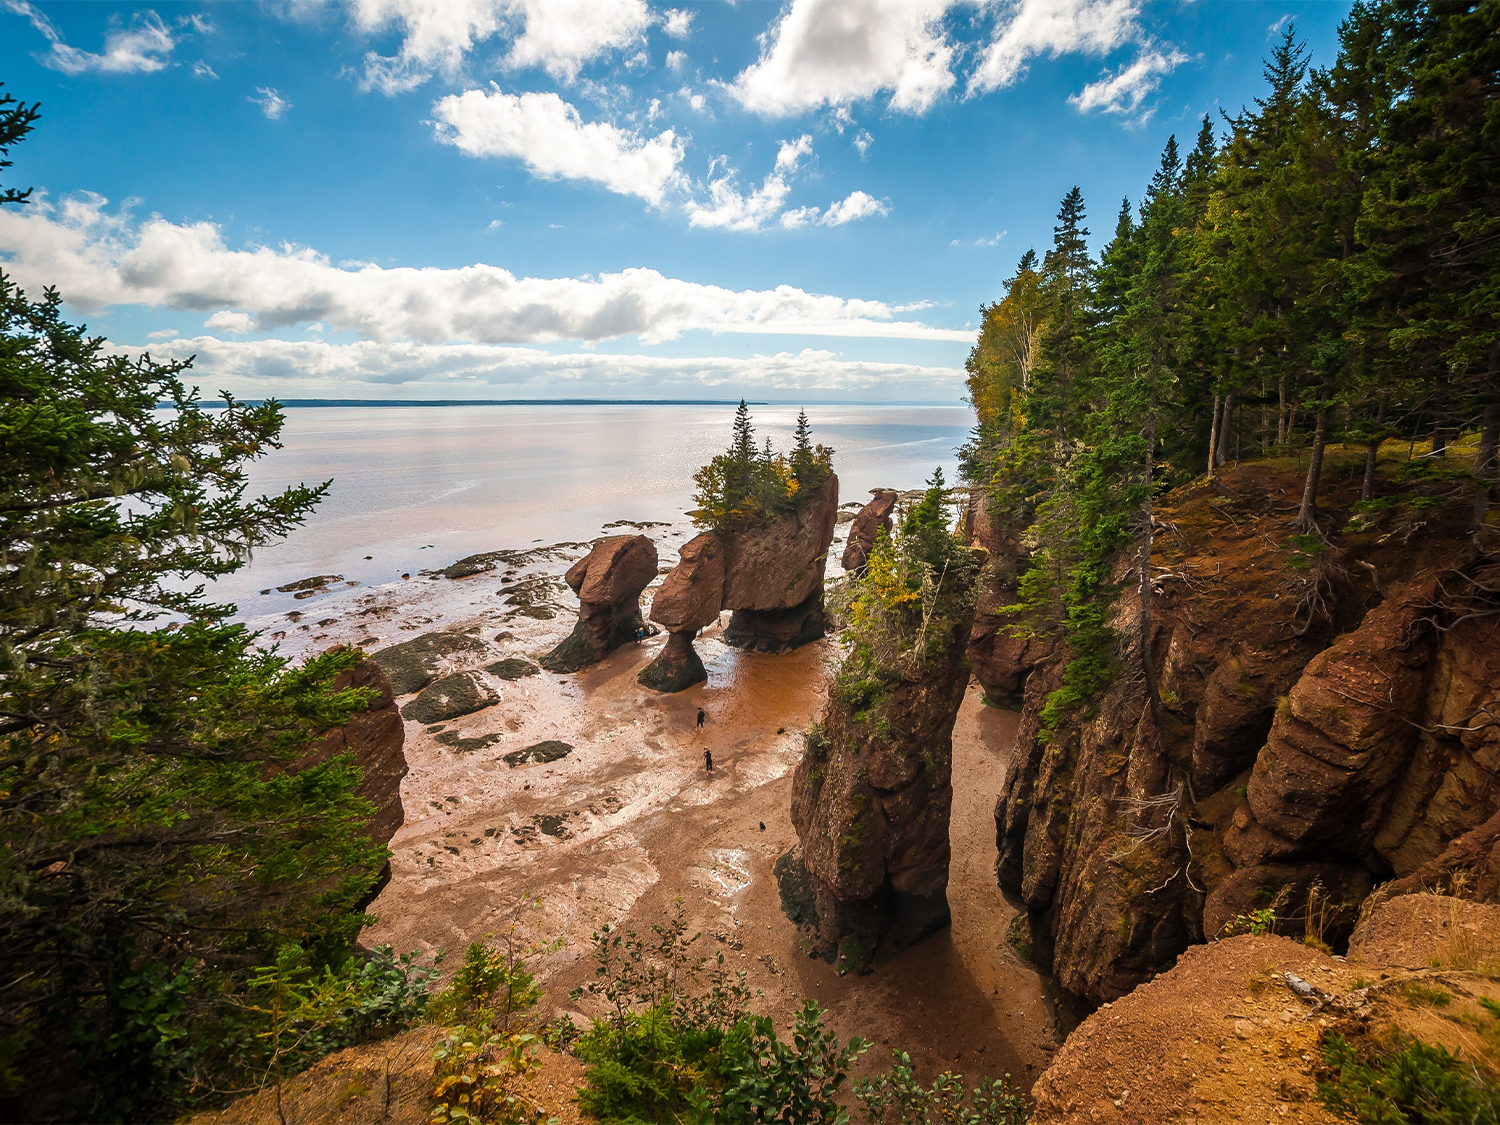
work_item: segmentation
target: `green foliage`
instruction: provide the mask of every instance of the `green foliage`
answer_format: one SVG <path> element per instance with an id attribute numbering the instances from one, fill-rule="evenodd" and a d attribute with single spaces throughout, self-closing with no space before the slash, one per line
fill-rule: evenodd
<path id="1" fill-rule="evenodd" d="M 695 1120 L 715 1123 L 784 1122 L 831 1123 L 847 1121 L 847 1113 L 834 1098 L 847 1079 L 849 1070 L 870 1044 L 856 1037 L 844 1043 L 821 1026 L 823 1011 L 814 1000 L 806 1000 L 797 1015 L 790 1043 L 780 1040 L 769 1017 L 746 1017 L 724 1035 L 714 1067 L 717 1091 L 701 1084 L 692 1093 Z"/>
<path id="2" fill-rule="evenodd" d="M 962 1076 L 947 1072 L 940 1074 L 931 1087 L 925 1087 L 913 1077 L 911 1058 L 905 1051 L 894 1050 L 891 1070 L 874 1078 L 855 1081 L 854 1092 L 870 1123 L 884 1125 L 1022 1125 L 1029 1118 L 1029 1104 L 1024 1094 L 1013 1086 L 1008 1074 L 999 1079 L 983 1080 L 975 1087 L 966 1088 Z"/>
<path id="3" fill-rule="evenodd" d="M 305 766 L 298 761 L 312 741 L 368 703 L 369 693 L 334 686 L 356 657 L 335 652 L 293 667 L 226 620 L 233 608 L 207 602 L 201 578 L 226 575 L 302 521 L 327 488 L 298 486 L 272 496 L 247 497 L 246 465 L 277 446 L 283 418 L 275 401 L 248 407 L 228 398 L 211 411 L 180 378 L 189 365 L 111 354 L 104 341 L 64 321 L 55 289 L 33 301 L 0 272 L 0 1055 L 0 1097 L 13 1117 L 156 1118 L 241 1088 L 281 1036 L 265 1039 L 257 972 L 282 972 L 287 949 L 301 949 L 308 982 L 346 973 L 353 938 L 367 919 L 357 908 L 388 857 L 364 829 L 373 807 L 354 794 L 361 774 L 348 755 Z M 5 100 L 0 103 L 0 155 L 24 137 L 36 110 Z M 5 189 L 0 204 L 24 204 L 25 193 Z"/>
<path id="4" fill-rule="evenodd" d="M 1459 1055 L 1452 1054 L 1441 1046 L 1402 1036 L 1362 1053 L 1342 1035 L 1328 1032 L 1322 1042 L 1322 1061 L 1330 1076 L 1317 1084 L 1318 1097 L 1330 1110 L 1360 1122 L 1400 1125 L 1422 1122 L 1437 1125 L 1500 1121 L 1500 1090 Z"/>
<path id="5" fill-rule="evenodd" d="M 542 1117 L 538 1107 L 517 1088 L 539 1068 L 540 1043 L 534 1033 L 517 1031 L 496 1031 L 487 1025 L 455 1027 L 435 1053 L 432 1094 L 433 1103 L 429 1119 L 432 1124 L 465 1123 L 472 1125 L 530 1125 Z"/>
<path id="6" fill-rule="evenodd" d="M 903 680 L 917 680 L 928 666 L 953 649 L 955 631 L 971 620 L 977 576 L 984 555 L 963 544 L 948 522 L 945 486 L 940 469 L 936 471 L 921 500 L 904 513 L 893 537 L 881 531 L 871 548 L 865 573 L 851 578 L 837 595 L 835 609 L 847 624 L 843 636 L 849 651 L 829 690 L 832 698 L 862 720 L 879 721 L 879 709 L 891 690 Z"/>
<path id="7" fill-rule="evenodd" d="M 1238 914 L 1225 925 L 1225 936 L 1246 933 L 1258 936 L 1274 933 L 1277 922 L 1277 916 L 1274 907 L 1265 907 L 1246 914 Z"/>
<path id="8" fill-rule="evenodd" d="M 832 449 L 811 442 L 811 427 L 804 410 L 799 412 L 792 451 L 789 457 L 774 453 L 768 437 L 764 446 L 758 449 L 747 404 L 742 399 L 736 412 L 730 448 L 699 469 L 694 477 L 696 483 L 694 521 L 698 526 L 721 531 L 730 531 L 754 525 L 804 505 L 832 473 Z"/>
<path id="9" fill-rule="evenodd" d="M 431 1022 L 440 1023 L 498 1024 L 509 1028 L 513 1016 L 531 1010 L 541 998 L 541 991 L 526 963 L 524 954 L 517 954 L 508 936 L 503 950 L 485 941 L 471 943 L 466 951 L 463 965 L 455 972 L 447 987 L 431 999 L 428 1016 Z M 544 949 L 529 949 L 527 955 L 549 951 Z"/>

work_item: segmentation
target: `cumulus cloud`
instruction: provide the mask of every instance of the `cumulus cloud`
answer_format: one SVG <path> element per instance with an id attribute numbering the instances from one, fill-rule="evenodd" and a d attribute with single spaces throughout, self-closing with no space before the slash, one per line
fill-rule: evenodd
<path id="1" fill-rule="evenodd" d="M 212 331 L 225 331 L 235 333 L 246 333 L 253 329 L 254 323 L 251 317 L 246 313 L 222 310 L 205 319 L 204 327 Z"/>
<path id="2" fill-rule="evenodd" d="M 385 268 L 372 264 L 335 265 L 311 248 L 288 246 L 235 250 L 226 246 L 217 225 L 206 222 L 176 224 L 155 216 L 139 224 L 120 212 L 109 212 L 101 196 L 80 196 L 55 204 L 39 196 L 34 207 L 0 212 L 0 253 L 16 282 L 35 291 L 55 283 L 71 304 L 86 311 L 116 304 L 246 314 L 259 332 L 322 321 L 330 331 L 351 333 L 369 340 L 509 344 L 575 340 L 594 342 L 633 336 L 648 344 L 669 340 L 691 331 L 971 341 L 972 333 L 898 319 L 887 303 L 811 293 L 788 285 L 769 290 L 737 290 L 674 279 L 646 267 L 574 278 L 521 278 L 498 266 L 479 264 L 458 268 Z"/>
<path id="3" fill-rule="evenodd" d="M 682 51 L 674 50 L 668 52 L 665 58 L 665 65 L 675 72 L 680 72 L 686 65 L 688 57 L 686 53 Z"/>
<path id="4" fill-rule="evenodd" d="M 952 0 L 793 0 L 776 24 L 763 36 L 760 57 L 733 81 L 730 90 L 747 109 L 771 116 L 846 104 L 889 90 L 891 109 L 923 113 L 957 81 L 951 69 L 955 53 L 940 23 Z"/>
<path id="5" fill-rule="evenodd" d="M 714 163 L 720 174 L 716 178 L 711 173 L 709 185 L 709 202 L 705 204 L 694 200 L 687 203 L 690 226 L 741 231 L 760 231 L 781 212 L 791 187 L 790 181 L 799 169 L 801 161 L 812 153 L 812 137 L 804 133 L 794 141 L 781 141 L 773 169 L 759 186 L 746 193 L 739 191 L 736 174 L 722 157 Z"/>
<path id="6" fill-rule="evenodd" d="M 153 10 L 137 13 L 128 27 L 115 21 L 105 34 L 103 49 L 100 53 L 89 52 L 68 45 L 51 21 L 32 4 L 23 0 L 5 0 L 5 6 L 15 14 L 25 17 L 50 42 L 50 50 L 39 59 L 44 65 L 70 75 L 92 72 L 111 74 L 148 73 L 164 69 L 176 44 L 173 34 Z"/>
<path id="7" fill-rule="evenodd" d="M 1145 50 L 1133 62 L 1111 75 L 1107 75 L 1069 98 L 1069 102 L 1082 112 L 1096 110 L 1119 115 L 1135 115 L 1144 100 L 1159 87 L 1162 77 L 1188 60 L 1188 56 L 1173 48 L 1161 49 L 1153 47 Z M 1139 120 L 1143 121 L 1151 115 L 1148 110 Z"/>
<path id="8" fill-rule="evenodd" d="M 209 335 L 153 343 L 148 350 L 158 359 L 197 357 L 191 376 L 236 389 L 237 393 L 285 394 L 289 383 L 301 394 L 370 396 L 370 391 L 418 384 L 435 394 L 480 397 L 518 397 L 517 392 L 564 394 L 637 391 L 658 394 L 718 387 L 857 393 L 867 397 L 958 398 L 964 387 L 964 372 L 959 368 L 847 359 L 823 348 L 734 357 L 672 357 L 581 352 L 559 354 L 534 348 L 471 344 L 386 343 L 369 341 L 335 344 L 319 340 L 226 341 Z M 115 344 L 111 349 L 124 355 L 147 349 Z"/>
<path id="9" fill-rule="evenodd" d="M 1012 85 L 1023 73 L 1029 60 L 1036 55 L 1058 56 L 1072 52 L 1100 56 L 1142 37 L 1139 21 L 1140 0 L 1004 0 L 995 35 L 981 53 L 979 63 L 969 79 L 970 90 L 981 93 Z"/>
<path id="10" fill-rule="evenodd" d="M 668 36 L 679 39 L 686 39 L 690 34 L 694 13 L 689 10 L 679 9 L 669 9 L 662 13 L 661 21 L 663 30 Z"/>
<path id="11" fill-rule="evenodd" d="M 403 39 L 395 56 L 383 56 L 371 50 L 366 56 L 361 86 L 393 96 L 416 88 L 438 72 L 451 80 L 459 75 L 466 57 L 479 44 L 500 35 L 512 40 L 503 64 L 512 68 L 539 67 L 560 81 L 573 82 L 582 66 L 607 53 L 639 41 L 652 19 L 644 0 L 441 0 L 344 0 L 354 26 L 369 35 L 397 27 Z"/>
<path id="12" fill-rule="evenodd" d="M 826 211 L 816 207 L 804 207 L 784 213 L 780 220 L 782 226 L 788 229 L 796 229 L 813 224 L 834 227 L 875 215 L 889 214 L 889 205 L 861 190 L 856 190 L 844 199 L 830 204 Z"/>
<path id="13" fill-rule="evenodd" d="M 281 96 L 275 88 L 263 87 L 258 87 L 255 95 L 249 96 L 246 100 L 260 107 L 266 119 L 275 120 L 280 119 L 288 109 L 292 108 L 292 104 Z"/>
<path id="14" fill-rule="evenodd" d="M 577 109 L 554 93 L 506 94 L 493 84 L 490 91 L 472 90 L 442 98 L 433 106 L 437 139 L 475 157 L 517 158 L 536 176 L 597 182 L 615 193 L 636 196 L 660 206 L 668 190 L 682 182 L 678 167 L 684 156 L 684 144 L 670 128 L 650 139 L 605 122 L 583 122 Z"/>

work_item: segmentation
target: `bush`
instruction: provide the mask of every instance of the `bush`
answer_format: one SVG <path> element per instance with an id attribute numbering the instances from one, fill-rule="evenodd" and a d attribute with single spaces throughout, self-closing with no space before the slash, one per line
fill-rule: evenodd
<path id="1" fill-rule="evenodd" d="M 1331 1073 L 1330 1079 L 1317 1084 L 1318 1098 L 1332 1111 L 1360 1121 L 1396 1125 L 1421 1122 L 1436 1125 L 1500 1121 L 1500 1095 L 1492 1081 L 1458 1055 L 1442 1047 L 1398 1034 L 1366 1053 L 1358 1050 L 1341 1035 L 1328 1032 L 1322 1043 L 1323 1064 Z"/>

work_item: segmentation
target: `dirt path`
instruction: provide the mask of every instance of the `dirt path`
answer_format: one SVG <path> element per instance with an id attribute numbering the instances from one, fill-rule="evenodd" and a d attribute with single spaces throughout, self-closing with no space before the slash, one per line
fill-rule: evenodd
<path id="1" fill-rule="evenodd" d="M 564 947 L 539 962 L 550 1005 L 573 1011 L 567 991 L 590 976 L 589 935 L 606 921 L 646 932 L 681 900 L 706 952 L 718 949 L 765 995 L 757 1006 L 787 1027 L 802 997 L 816 997 L 841 1035 L 862 1034 L 875 1041 L 866 1065 L 884 1067 L 892 1045 L 908 1049 L 924 1077 L 951 1068 L 973 1076 L 1010 1072 L 1027 1088 L 1049 1060 L 1051 1019 L 1038 974 L 1018 960 L 1003 941 L 1013 911 L 995 887 L 993 807 L 1013 738 L 1016 716 L 981 706 L 976 688 L 965 700 L 955 733 L 952 906 L 955 924 L 865 978 L 844 978 L 802 952 L 795 929 L 781 913 L 771 866 L 795 838 L 789 817 L 790 775 L 801 755 L 801 734 L 821 706 L 826 641 L 777 658 L 745 653 L 724 646 L 713 628 L 699 641 L 710 683 L 668 697 L 640 688 L 634 679 L 662 639 L 620 649 L 601 665 L 574 677 L 534 676 L 505 686 L 503 703 L 449 725 L 467 739 L 494 734 L 492 746 L 461 755 L 438 743 L 417 724 L 407 723 L 406 825 L 393 841 L 392 880 L 370 909 L 381 918 L 364 940 L 459 954 L 468 941 L 504 932 L 537 944 L 561 937 Z M 575 747 L 559 761 L 509 768 L 502 755 L 548 738 Z M 702 749 L 712 749 L 716 767 L 711 777 L 703 770 Z M 710 717 L 702 733 L 693 729 L 700 704 Z"/>

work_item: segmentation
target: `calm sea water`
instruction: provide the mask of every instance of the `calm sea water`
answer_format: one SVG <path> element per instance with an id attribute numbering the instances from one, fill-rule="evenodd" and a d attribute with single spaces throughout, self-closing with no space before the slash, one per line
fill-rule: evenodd
<path id="1" fill-rule="evenodd" d="M 315 574 L 336 573 L 365 585 L 386 582 L 481 551 L 593 538 L 605 523 L 619 519 L 681 522 L 691 505 L 693 471 L 729 443 L 733 409 L 719 406 L 521 406 L 427 407 L 289 407 L 282 448 L 251 468 L 251 493 L 270 492 L 294 483 L 333 480 L 329 495 L 304 525 L 286 540 L 259 550 L 250 566 L 211 588 L 210 597 L 245 604 L 260 590 Z M 866 499 L 872 487 L 918 488 L 939 465 L 951 482 L 955 478 L 956 448 L 966 439 L 973 417 L 964 407 L 855 406 L 807 408 L 816 440 L 833 447 L 842 500 Z M 753 413 L 759 439 L 769 435 L 779 450 L 789 448 L 797 407 L 759 407 Z"/>

